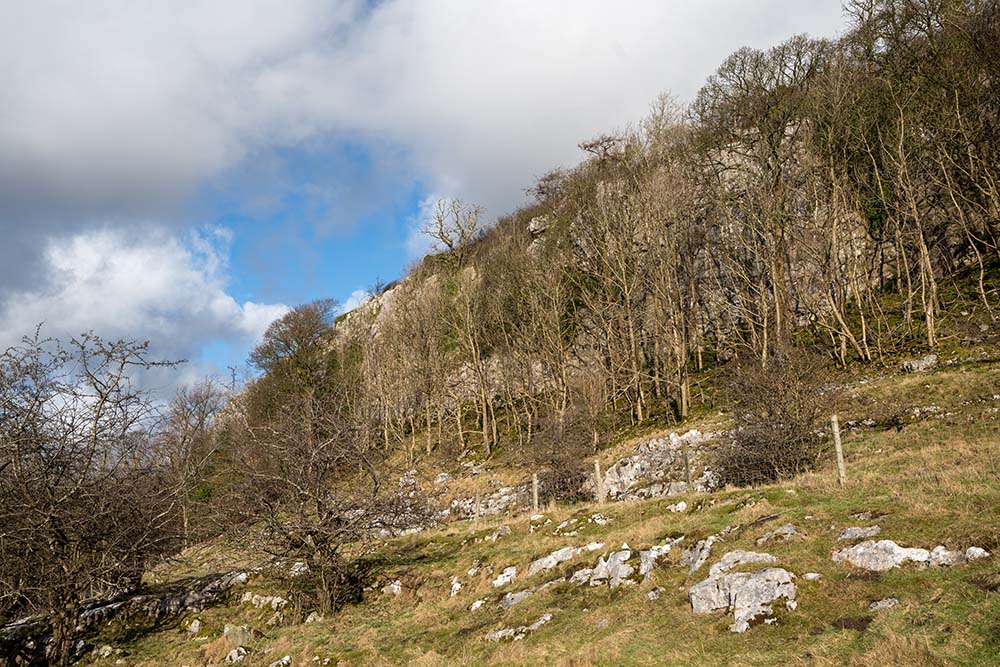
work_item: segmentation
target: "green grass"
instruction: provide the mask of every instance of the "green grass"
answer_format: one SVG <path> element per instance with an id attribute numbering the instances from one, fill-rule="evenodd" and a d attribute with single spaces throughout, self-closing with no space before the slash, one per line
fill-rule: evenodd
<path id="1" fill-rule="evenodd" d="M 1000 555 L 1000 409 L 1000 363 L 962 363 L 927 374 L 880 378 L 855 387 L 840 408 L 843 422 L 862 418 L 891 401 L 903 407 L 936 405 L 936 413 L 909 418 L 904 427 L 846 432 L 845 437 L 849 484 L 841 490 L 831 465 L 782 484 L 685 497 L 690 511 L 678 515 L 666 509 L 680 497 L 596 506 L 565 506 L 545 512 L 553 523 L 532 534 L 527 515 L 453 524 L 386 543 L 378 556 L 390 565 L 386 576 L 403 580 L 405 591 L 398 597 L 372 590 L 367 600 L 307 626 L 290 610 L 288 625 L 266 627 L 270 614 L 233 603 L 198 614 L 204 625 L 200 640 L 181 630 L 191 615 L 122 647 L 129 665 L 200 665 L 220 662 L 229 648 L 220 637 L 224 623 L 245 623 L 259 632 L 243 665 L 266 665 L 288 653 L 299 666 L 313 664 L 313 655 L 340 665 L 553 665 L 567 667 L 680 664 L 697 665 L 995 665 L 1000 654 L 1000 556 L 953 568 L 921 568 L 911 565 L 876 576 L 854 572 L 830 559 L 837 533 L 845 526 L 865 524 L 851 516 L 859 511 L 882 511 L 882 536 L 906 546 L 964 548 L 976 544 Z M 600 553 L 581 555 L 558 569 L 528 579 L 524 575 L 531 560 L 564 546 L 603 540 L 606 552 L 627 542 L 636 550 L 681 533 L 688 545 L 729 525 L 746 526 L 715 547 L 709 565 L 731 549 L 767 550 L 794 573 L 819 572 L 825 578 L 816 584 L 797 579 L 799 606 L 795 612 L 778 611 L 778 624 L 756 626 L 743 636 L 729 633 L 730 614 L 693 616 L 687 601 L 687 588 L 707 576 L 707 565 L 692 577 L 670 557 L 653 573 L 652 582 L 613 590 L 561 584 L 538 593 L 506 611 L 496 605 L 503 592 L 533 586 L 593 564 Z M 554 620 L 520 642 L 496 644 L 482 640 L 491 629 L 530 623 L 550 612 Z M 569 517 L 585 518 L 598 511 L 612 519 L 606 527 L 588 523 L 574 538 L 551 534 L 557 523 Z M 756 547 L 755 538 L 787 521 L 799 526 L 806 538 Z M 521 575 L 514 584 L 495 592 L 490 578 L 513 563 Z M 889 596 L 900 598 L 901 606 L 875 615 L 867 612 L 868 603 Z M 474 541 L 503 523 L 513 532 L 495 543 Z M 464 586 L 456 597 L 448 597 L 451 576 L 458 575 Z M 649 601 L 644 594 L 655 585 L 666 588 L 659 600 Z M 259 576 L 251 585 L 263 591 L 278 585 Z M 476 613 L 467 607 L 480 597 L 488 600 Z M 777 518 L 749 527 L 756 518 L 777 514 Z M 219 567 L 218 558 L 206 560 L 204 567 Z M 482 571 L 472 578 L 465 573 L 476 565 Z"/>

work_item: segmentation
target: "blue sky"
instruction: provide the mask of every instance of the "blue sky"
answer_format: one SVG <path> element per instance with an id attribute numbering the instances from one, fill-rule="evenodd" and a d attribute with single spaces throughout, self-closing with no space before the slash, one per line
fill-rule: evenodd
<path id="1" fill-rule="evenodd" d="M 586 0 L 459 2 L 448 0 L 217 0 L 135 3 L 118 0 L 11 2 L 0 25 L 0 90 L 0 232 L 0 343 L 10 344 L 43 320 L 49 335 L 69 336 L 91 329 L 103 335 L 149 339 L 158 355 L 191 361 L 162 382 L 168 388 L 241 363 L 268 323 L 294 305 L 325 296 L 356 303 L 358 290 L 400 277 L 427 245 L 417 232 L 429 207 L 439 198 L 458 198 L 483 206 L 490 218 L 516 208 L 536 176 L 579 160 L 578 141 L 638 122 L 660 92 L 688 101 L 725 56 L 743 45 L 765 48 L 799 32 L 832 37 L 844 28 L 839 0 L 633 0 L 623 3 Z"/>

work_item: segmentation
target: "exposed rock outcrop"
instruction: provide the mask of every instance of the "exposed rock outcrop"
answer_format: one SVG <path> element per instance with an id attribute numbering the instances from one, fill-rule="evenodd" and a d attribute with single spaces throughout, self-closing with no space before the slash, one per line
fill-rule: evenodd
<path id="1" fill-rule="evenodd" d="M 796 608 L 796 591 L 793 574 L 781 568 L 766 568 L 752 573 L 733 573 L 711 577 L 691 587 L 689 591 L 689 599 L 694 613 L 703 614 L 725 609 L 734 612 L 734 623 L 729 626 L 730 632 L 741 633 L 749 629 L 751 624 L 761 618 L 771 618 L 773 614 L 772 604 L 784 598 L 786 607 L 791 610 Z"/>

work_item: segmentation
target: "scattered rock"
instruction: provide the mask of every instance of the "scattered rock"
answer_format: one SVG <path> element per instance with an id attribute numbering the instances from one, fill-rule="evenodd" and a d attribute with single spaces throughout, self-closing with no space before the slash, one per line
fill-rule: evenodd
<path id="1" fill-rule="evenodd" d="M 834 552 L 832 558 L 835 562 L 846 562 L 856 567 L 870 571 L 879 572 L 890 570 L 909 561 L 920 563 L 930 563 L 930 552 L 925 549 L 915 548 L 904 548 L 889 540 L 873 541 L 869 540 L 839 551 Z"/>
<path id="2" fill-rule="evenodd" d="M 868 607 L 868 611 L 872 612 L 876 612 L 892 608 L 900 604 L 898 599 L 890 597 L 871 603 Z"/>
<path id="3" fill-rule="evenodd" d="M 647 599 L 652 601 L 658 599 L 666 589 L 662 587 L 657 587 L 649 591 L 648 591 L 646 595 Z"/>
<path id="4" fill-rule="evenodd" d="M 819 573 L 809 572 L 811 573 L 806 573 L 802 575 L 802 578 L 807 581 L 813 582 L 817 582 L 822 580 L 823 576 Z"/>
<path id="5" fill-rule="evenodd" d="M 456 596 L 461 589 L 462 585 L 459 581 L 457 576 L 453 576 L 451 580 L 450 591 L 450 597 Z"/>
<path id="6" fill-rule="evenodd" d="M 675 513 L 680 513 L 686 511 L 687 507 L 687 503 L 684 501 L 680 501 L 667 507 L 668 511 Z"/>
<path id="7" fill-rule="evenodd" d="M 269 667 L 290 667 L 292 663 L 290 655 L 285 655 L 280 659 L 269 664 Z"/>
<path id="8" fill-rule="evenodd" d="M 440 472 L 435 478 L 434 483 L 439 485 L 444 484 L 452 480 L 452 476 L 446 472 Z"/>
<path id="9" fill-rule="evenodd" d="M 671 551 L 673 547 L 683 540 L 683 536 L 667 540 L 662 544 L 653 546 L 646 550 L 639 551 L 640 559 L 639 574 L 645 582 L 649 577 L 655 567 L 657 560 Z"/>
<path id="10" fill-rule="evenodd" d="M 603 485 L 609 497 L 615 499 L 627 499 L 648 498 L 691 491 L 685 482 L 680 481 L 684 475 L 683 453 L 686 447 L 693 467 L 701 457 L 701 452 L 705 444 L 714 438 L 715 434 L 704 434 L 695 428 L 683 434 L 672 433 L 666 438 L 656 438 L 639 443 L 637 454 L 621 459 L 608 468 L 604 476 Z M 719 482 L 718 475 L 709 470 L 705 469 L 701 477 L 694 482 L 695 490 L 700 492 L 712 490 Z"/>
<path id="11" fill-rule="evenodd" d="M 202 627 L 202 622 L 196 618 L 189 623 L 187 627 L 187 632 L 193 634 L 197 634 L 201 631 Z"/>
<path id="12" fill-rule="evenodd" d="M 306 618 L 304 623 L 309 624 L 323 621 L 324 617 L 316 611 L 312 611 Z"/>
<path id="13" fill-rule="evenodd" d="M 272 595 L 266 596 L 246 591 L 240 599 L 240 603 L 249 604 L 258 609 L 269 607 L 273 610 L 277 611 L 285 607 L 289 602 L 283 597 Z"/>
<path id="14" fill-rule="evenodd" d="M 837 537 L 837 541 L 841 541 L 872 538 L 881 532 L 881 526 L 877 526 L 859 527 L 852 527 L 844 528 Z"/>
<path id="15" fill-rule="evenodd" d="M 707 579 L 691 587 L 689 591 L 689 599 L 694 613 L 699 614 L 709 613 L 721 609 L 728 609 L 734 611 L 734 622 L 729 628 L 731 632 L 742 633 L 749 629 L 751 623 L 762 617 L 771 617 L 773 613 L 771 603 L 783 598 L 787 608 L 791 610 L 796 608 L 796 589 L 793 581 L 794 575 L 781 568 L 766 568 L 752 573 L 741 573 L 725 574 Z"/>
<path id="16" fill-rule="evenodd" d="M 245 658 L 247 654 L 246 649 L 241 646 L 238 646 L 230 651 L 225 658 L 223 662 L 231 664 L 242 662 Z"/>
<path id="17" fill-rule="evenodd" d="M 735 550 L 724 555 L 720 561 L 712 566 L 709 571 L 709 577 L 715 577 L 727 572 L 735 567 L 746 564 L 767 564 L 779 562 L 777 558 L 770 554 L 740 550 Z"/>
<path id="18" fill-rule="evenodd" d="M 565 547 L 532 562 L 527 573 L 529 577 L 537 573 L 549 570 L 557 566 L 561 563 L 569 560 L 582 553 L 598 550 L 604 547 L 604 543 L 593 542 L 581 547 Z"/>
<path id="19" fill-rule="evenodd" d="M 307 563 L 301 561 L 297 561 L 289 568 L 289 577 L 295 578 L 307 575 L 311 571 Z"/>
<path id="20" fill-rule="evenodd" d="M 965 557 L 967 561 L 972 561 L 990 557 L 990 553 L 986 550 L 982 548 L 973 546 L 968 548 L 965 553 Z"/>
<path id="21" fill-rule="evenodd" d="M 496 577 L 492 582 L 493 588 L 498 588 L 506 585 L 512 582 L 516 578 L 517 572 L 516 566 L 509 566 L 503 570 L 501 574 Z"/>
<path id="22" fill-rule="evenodd" d="M 695 546 L 684 551 L 681 561 L 682 565 L 689 565 L 689 574 L 696 572 L 707 560 L 710 557 L 712 546 L 724 536 L 732 532 L 734 528 L 729 526 L 718 533 L 696 543 Z"/>
<path id="23" fill-rule="evenodd" d="M 578 519 L 574 518 L 570 518 L 560 523 L 553 532 L 553 534 L 563 534 L 569 536 L 575 536 L 578 531 L 568 532 L 568 530 L 578 523 Z"/>
<path id="24" fill-rule="evenodd" d="M 610 519 L 604 515 L 599 513 L 596 513 L 588 519 L 588 522 L 593 523 L 597 525 L 603 526 L 610 523 Z"/>
<path id="25" fill-rule="evenodd" d="M 280 611 L 276 611 L 266 623 L 267 626 L 276 626 L 280 625 L 285 622 L 284 615 Z"/>
<path id="26" fill-rule="evenodd" d="M 402 590 L 402 586 L 401 581 L 397 579 L 389 583 L 383 590 L 385 592 L 394 595 L 400 595 Z"/>
<path id="27" fill-rule="evenodd" d="M 964 562 L 965 558 L 962 552 L 948 550 L 944 546 L 940 545 L 930 551 L 930 560 L 931 564 L 939 566 L 952 566 Z"/>
<path id="28" fill-rule="evenodd" d="M 481 538 L 482 542 L 496 542 L 503 537 L 511 535 L 511 528 L 507 525 L 503 525 L 491 533 Z M 475 540 L 479 542 L 480 540 Z"/>
<path id="29" fill-rule="evenodd" d="M 795 526 L 789 523 L 778 527 L 766 533 L 755 541 L 757 545 L 761 546 L 772 540 L 788 541 L 801 534 Z"/>
<path id="30" fill-rule="evenodd" d="M 485 597 L 484 599 L 480 599 L 473 602 L 469 607 L 469 611 L 475 611 L 479 609 L 486 601 Z"/>
<path id="31" fill-rule="evenodd" d="M 518 641 L 522 639 L 528 634 L 535 631 L 553 619 L 552 613 L 546 613 L 531 625 L 512 628 L 504 628 L 490 632 L 484 637 L 488 641 L 498 642 L 506 640 L 513 641 Z"/>
<path id="32" fill-rule="evenodd" d="M 501 599 L 499 604 L 501 608 L 508 609 L 518 603 L 526 599 L 535 593 L 535 589 L 528 589 L 522 591 L 509 593 L 505 594 Z"/>
<path id="33" fill-rule="evenodd" d="M 939 359 L 937 354 L 931 353 L 920 358 L 905 360 L 902 364 L 902 370 L 907 373 L 924 372 L 931 370 L 938 365 Z"/>

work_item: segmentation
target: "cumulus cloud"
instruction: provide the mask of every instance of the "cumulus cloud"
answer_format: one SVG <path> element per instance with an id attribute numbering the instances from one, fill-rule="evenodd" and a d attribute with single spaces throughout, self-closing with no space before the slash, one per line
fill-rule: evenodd
<path id="1" fill-rule="evenodd" d="M 226 292 L 229 233 L 223 229 L 211 229 L 191 235 L 187 243 L 152 229 L 140 235 L 113 230 L 99 230 L 49 242 L 43 254 L 48 279 L 36 288 L 17 292 L 0 303 L 0 342 L 9 346 L 43 322 L 45 335 L 67 338 L 92 330 L 106 338 L 122 337 L 152 341 L 152 351 L 158 358 L 172 360 L 189 359 L 185 377 L 215 370 L 198 357 L 205 344 L 217 342 L 245 350 L 257 340 L 272 321 L 287 312 L 285 305 L 238 302 Z"/>

